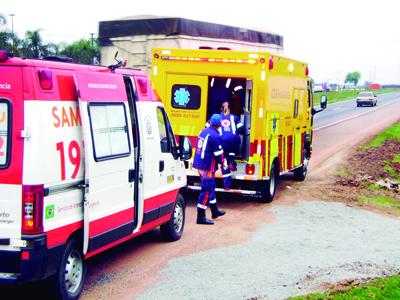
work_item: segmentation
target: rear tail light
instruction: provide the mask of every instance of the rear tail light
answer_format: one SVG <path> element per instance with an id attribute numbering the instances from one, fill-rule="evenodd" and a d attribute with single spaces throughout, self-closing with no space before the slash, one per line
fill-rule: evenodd
<path id="1" fill-rule="evenodd" d="M 253 164 L 246 164 L 246 174 L 249 175 L 253 175 L 255 171 L 255 165 Z"/>
<path id="2" fill-rule="evenodd" d="M 309 74 L 309 68 L 310 67 L 306 66 L 305 73 L 306 76 L 310 75 Z"/>
<path id="3" fill-rule="evenodd" d="M 199 46 L 199 49 L 208 50 L 214 50 L 214 48 L 209 46 Z"/>
<path id="4" fill-rule="evenodd" d="M 43 207 L 44 189 L 43 185 L 23 185 L 22 204 L 22 234 L 37 234 L 43 232 Z"/>

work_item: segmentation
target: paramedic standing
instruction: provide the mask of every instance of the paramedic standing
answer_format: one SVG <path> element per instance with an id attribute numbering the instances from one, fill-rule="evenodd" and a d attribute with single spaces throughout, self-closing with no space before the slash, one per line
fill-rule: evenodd
<path id="1" fill-rule="evenodd" d="M 221 116 L 218 114 L 213 114 L 209 121 L 210 126 L 202 130 L 199 136 L 196 149 L 193 163 L 193 167 L 197 169 L 199 173 L 201 181 L 201 190 L 198 201 L 197 208 L 197 224 L 211 225 L 215 222 L 206 218 L 206 210 L 209 203 L 210 206 L 213 220 L 224 215 L 225 211 L 218 209 L 215 193 L 215 171 L 217 170 L 218 164 L 225 165 L 224 167 L 227 168 L 226 161 L 224 157 L 220 136 L 219 129 L 221 125 Z"/>
<path id="2" fill-rule="evenodd" d="M 225 158 L 227 159 L 227 163 L 231 171 L 236 171 L 236 166 L 235 157 L 239 152 L 240 145 L 241 141 L 239 134 L 243 134 L 245 128 L 237 116 L 231 113 L 231 107 L 229 102 L 226 101 L 222 103 L 221 110 L 221 140 Z M 223 175 L 224 183 L 224 188 L 230 188 L 231 183 L 231 179 L 230 175 L 228 176 Z"/>

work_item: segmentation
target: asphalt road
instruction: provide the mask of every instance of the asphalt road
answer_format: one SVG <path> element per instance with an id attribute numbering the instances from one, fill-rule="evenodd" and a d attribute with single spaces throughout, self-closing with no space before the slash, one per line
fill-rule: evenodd
<path id="1" fill-rule="evenodd" d="M 355 99 L 348 100 L 331 104 L 328 104 L 327 108 L 322 112 L 315 115 L 314 120 L 314 129 L 318 130 L 349 118 L 355 117 L 361 114 L 367 113 L 372 111 L 381 109 L 384 106 L 388 105 L 393 102 L 400 101 L 400 93 L 389 93 L 387 94 L 378 95 L 378 102 L 376 107 L 366 107 L 368 106 L 357 107 L 356 104 Z"/>

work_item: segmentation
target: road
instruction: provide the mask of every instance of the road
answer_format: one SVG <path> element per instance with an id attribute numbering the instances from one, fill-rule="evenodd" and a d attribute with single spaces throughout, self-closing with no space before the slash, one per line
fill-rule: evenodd
<path id="1" fill-rule="evenodd" d="M 154 230 L 145 235 L 116 247 L 89 260 L 87 278 L 81 299 L 181 299 L 244 299 L 254 297 L 278 299 L 301 292 L 321 283 L 318 279 L 333 280 L 366 274 L 378 276 L 389 271 L 393 264 L 400 265 L 400 258 L 394 249 L 400 242 L 400 222 L 382 217 L 378 217 L 371 213 L 351 210 L 340 204 L 331 205 L 320 202 L 302 201 L 307 192 L 287 188 L 296 183 L 285 179 L 280 186 L 273 204 L 265 205 L 254 200 L 229 197 L 220 198 L 220 207 L 227 210 L 227 215 L 217 220 L 215 226 L 200 226 L 195 224 L 196 208 L 194 199 L 189 199 L 184 236 L 180 241 L 173 243 L 163 243 L 158 230 Z M 356 108 L 353 101 L 330 105 L 327 110 L 317 115 L 315 119 L 316 130 L 314 136 L 314 148 L 306 190 L 317 177 L 324 177 L 328 169 L 343 158 L 345 151 L 400 119 L 400 93 L 380 96 L 377 108 Z M 25 298 L 30 295 L 40 295 L 44 287 L 34 284 L 6 291 L 14 299 Z M 364 247 L 363 258 L 357 266 L 352 265 L 358 258 L 351 253 L 351 247 L 358 247 L 367 236 L 374 233 L 380 239 L 372 240 Z M 346 248 L 334 247 L 335 241 L 344 241 Z M 340 227 L 347 230 L 341 234 L 328 231 L 333 228 L 334 232 Z M 356 118 L 350 117 L 366 111 L 371 111 Z M 373 253 L 387 260 L 383 263 Z M 351 228 L 362 228 L 362 231 L 351 231 Z M 342 118 L 349 119 L 344 122 L 336 123 Z M 311 276 L 306 281 L 301 275 Z M 346 111 L 347 104 L 352 113 Z M 377 228 L 383 231 L 376 234 Z M 321 211 L 330 212 L 324 215 Z"/>
<path id="2" fill-rule="evenodd" d="M 227 215 L 217 221 L 214 226 L 200 226 L 195 224 L 195 199 L 190 199 L 187 209 L 187 216 L 184 236 L 179 242 L 166 244 L 161 242 L 157 229 L 135 241 L 129 242 L 90 261 L 87 281 L 82 299 L 223 299 L 238 299 L 269 294 L 285 295 L 285 290 L 295 294 L 293 289 L 276 288 L 282 283 L 271 278 L 286 278 L 287 283 L 299 291 L 296 277 L 290 278 L 281 276 L 289 269 L 278 268 L 291 260 L 288 251 L 291 245 L 282 241 L 276 242 L 283 247 L 273 251 L 254 241 L 278 236 L 267 236 L 266 231 L 274 230 L 283 237 L 287 233 L 282 225 L 286 226 L 297 217 L 307 219 L 313 217 L 305 212 L 309 210 L 314 212 L 314 222 L 308 222 L 310 228 L 303 228 L 307 234 L 317 228 L 329 230 L 327 225 L 330 221 L 335 230 L 346 222 L 340 215 L 346 216 L 356 222 L 362 222 L 343 207 L 326 207 L 332 213 L 325 219 L 320 214 L 322 204 L 316 204 L 316 209 L 303 209 L 308 204 L 300 204 L 300 212 L 294 211 L 285 215 L 285 207 L 291 207 L 302 200 L 302 193 L 293 194 L 287 187 L 294 183 L 288 180 L 281 183 L 275 201 L 270 205 L 261 204 L 255 201 L 228 197 L 220 198 L 220 206 L 227 211 Z M 331 126 L 327 126 L 341 119 L 338 107 L 345 105 L 353 106 L 355 102 L 349 101 L 344 104 L 335 104 L 330 106 L 334 113 L 328 110 L 319 114 L 316 120 L 316 127 L 322 128 L 316 131 L 314 137 L 314 152 L 310 166 L 310 181 L 319 176 L 324 177 L 326 169 L 342 159 L 344 150 L 348 149 L 372 135 L 377 133 L 400 119 L 400 94 L 380 96 L 378 107 L 353 109 L 351 114 L 342 113 L 347 121 Z M 382 239 L 370 243 L 371 251 L 365 254 L 366 259 L 372 259 L 370 252 L 376 253 L 377 244 L 390 245 L 390 249 L 383 249 L 381 253 L 392 250 L 394 238 L 383 233 L 378 234 Z M 330 255 L 321 249 L 317 248 L 315 243 L 309 243 L 308 253 L 321 252 L 322 256 L 315 255 L 320 261 L 329 260 L 324 255 Z M 299 271 L 317 277 L 321 269 L 304 270 L 299 264 L 294 265 L 290 272 Z M 339 240 L 348 241 L 350 246 L 360 243 L 360 239 L 351 240 L 352 236 L 332 235 Z M 370 223 L 384 229 L 390 226 L 383 220 L 370 218 Z M 339 279 L 344 275 L 334 272 L 335 266 L 324 265 L 325 271 L 336 275 L 335 279 Z M 354 256 L 343 255 L 343 250 L 328 246 L 332 252 L 354 260 Z M 354 118 L 349 117 L 368 110 L 372 112 Z M 317 240 L 323 240 L 324 234 L 319 233 Z M 278 253 L 282 252 L 288 255 L 286 260 Z M 307 261 L 312 267 L 319 263 Z M 376 265 L 375 270 L 387 270 Z M 262 253 L 253 247 L 261 246 Z M 392 227 L 399 231 L 399 223 Z M 280 257 L 274 262 L 274 253 Z M 301 224 L 294 222 L 292 228 Z M 265 267 L 265 272 L 260 271 L 260 267 Z M 263 259 L 262 254 L 272 260 Z M 389 261 L 399 263 L 395 258 Z M 296 233 L 301 237 L 305 233 Z M 271 270 L 271 266 L 275 266 L 276 270 Z M 241 264 L 242 260 L 249 265 Z M 386 101 L 392 103 L 385 106 Z M 337 256 L 331 260 L 336 262 Z M 365 232 L 371 233 L 366 227 Z M 361 220 L 366 217 L 361 214 Z M 272 277 L 265 276 L 273 273 Z"/>
<path id="3" fill-rule="evenodd" d="M 362 114 L 381 109 L 384 106 L 389 105 L 394 102 L 399 100 L 400 93 L 389 93 L 385 94 L 378 95 L 378 103 L 376 107 L 366 107 L 368 106 L 357 107 L 355 103 L 355 99 L 348 100 L 331 104 L 330 103 L 325 111 L 314 116 L 314 129 L 320 129 L 325 127 L 342 121 L 349 118 L 355 117 Z"/>

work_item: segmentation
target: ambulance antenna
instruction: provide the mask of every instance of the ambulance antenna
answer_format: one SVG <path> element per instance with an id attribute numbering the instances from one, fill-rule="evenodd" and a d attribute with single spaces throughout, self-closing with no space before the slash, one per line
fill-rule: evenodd
<path id="1" fill-rule="evenodd" d="M 115 53 L 114 60 L 118 63 L 110 65 L 107 67 L 112 71 L 113 71 L 118 68 L 123 67 L 125 67 L 127 64 L 127 60 L 125 59 L 121 59 L 121 60 L 117 58 L 118 54 L 118 51 Z"/>

